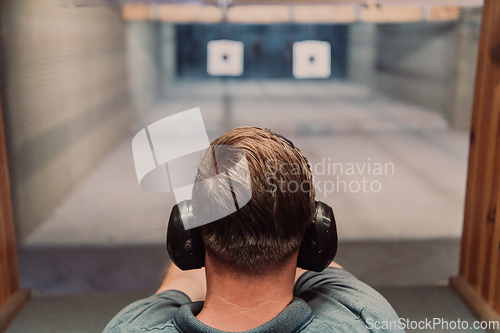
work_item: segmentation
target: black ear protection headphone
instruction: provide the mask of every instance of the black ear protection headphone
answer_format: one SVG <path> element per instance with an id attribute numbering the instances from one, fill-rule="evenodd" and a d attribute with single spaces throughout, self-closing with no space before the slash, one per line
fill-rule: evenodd
<path id="1" fill-rule="evenodd" d="M 167 229 L 166 244 L 168 252 L 173 263 L 182 270 L 188 270 L 202 268 L 205 264 L 205 251 L 202 237 L 200 227 L 185 230 L 183 220 L 189 225 L 193 225 L 193 217 L 191 200 L 186 200 L 175 205 L 172 209 Z M 337 252 L 338 240 L 336 225 L 333 210 L 330 206 L 320 201 L 316 201 L 316 209 L 315 218 L 305 232 L 304 237 L 299 250 L 297 266 L 304 269 L 319 272 L 325 269 L 333 260 Z M 264 130 L 269 133 L 278 137 L 295 150 L 295 147 L 291 141 L 282 136 L 267 129 Z"/>

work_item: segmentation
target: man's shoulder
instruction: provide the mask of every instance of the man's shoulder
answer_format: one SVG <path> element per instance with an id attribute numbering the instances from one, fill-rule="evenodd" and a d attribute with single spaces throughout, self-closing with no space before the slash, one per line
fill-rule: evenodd
<path id="1" fill-rule="evenodd" d="M 358 309 L 376 309 L 383 305 L 382 309 L 394 311 L 385 298 L 374 289 L 358 279 L 348 272 L 343 269 L 330 267 L 319 273 L 309 271 L 303 274 L 296 283 L 294 290 L 294 296 L 304 299 L 310 305 L 315 302 L 324 303 L 327 305 L 346 305 L 353 310 Z"/>
<path id="2" fill-rule="evenodd" d="M 150 331 L 159 332 L 178 332 L 173 323 L 172 318 L 181 306 L 192 301 L 184 293 L 174 290 L 170 290 L 154 295 L 147 298 L 136 301 L 123 309 L 110 321 L 102 333 L 148 332 Z"/>
<path id="3" fill-rule="evenodd" d="M 329 268 L 320 273 L 306 272 L 297 282 L 294 292 L 295 296 L 304 300 L 312 310 L 315 318 L 311 324 L 311 331 L 322 331 L 314 329 L 321 326 L 324 331 L 348 332 L 357 331 L 368 331 L 371 322 L 398 322 L 399 318 L 395 311 L 385 298 L 375 290 L 361 281 L 345 270 L 336 268 Z M 400 330 L 389 330 L 395 332 Z"/>

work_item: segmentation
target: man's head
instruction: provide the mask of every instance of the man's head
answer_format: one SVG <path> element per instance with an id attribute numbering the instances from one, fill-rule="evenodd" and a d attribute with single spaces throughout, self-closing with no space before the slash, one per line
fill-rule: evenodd
<path id="1" fill-rule="evenodd" d="M 222 183 L 230 180 L 233 185 L 234 192 L 243 191 L 251 187 L 252 196 L 248 203 L 230 215 L 201 227 L 201 231 L 207 254 L 217 263 L 237 273 L 245 275 L 255 275 L 266 274 L 280 268 L 299 248 L 306 229 L 313 219 L 315 211 L 315 197 L 311 174 L 306 157 L 297 149 L 291 146 L 279 137 L 267 131 L 251 127 L 241 127 L 229 131 L 212 142 L 211 147 L 226 146 L 238 147 L 244 151 L 250 177 L 250 183 L 238 174 L 243 160 L 233 156 L 228 156 L 214 165 L 210 149 L 200 162 L 196 182 L 193 193 L 193 212 L 195 220 L 210 210 L 224 209 L 225 203 L 232 202 L 237 193 L 220 190 L 227 187 Z M 228 175 L 223 177 L 213 177 L 222 174 Z"/>

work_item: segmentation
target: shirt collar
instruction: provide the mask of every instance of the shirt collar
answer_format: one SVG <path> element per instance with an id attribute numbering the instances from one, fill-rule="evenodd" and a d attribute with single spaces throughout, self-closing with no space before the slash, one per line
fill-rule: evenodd
<path id="1" fill-rule="evenodd" d="M 300 331 L 302 329 L 312 321 L 313 315 L 312 311 L 305 301 L 299 298 L 294 298 L 290 304 L 274 318 L 266 323 L 249 331 L 244 331 L 249 333 L 268 332 L 287 333 Z M 180 332 L 211 333 L 218 333 L 225 332 L 206 325 L 196 318 L 203 307 L 203 301 L 184 304 L 174 316 L 174 324 Z"/>

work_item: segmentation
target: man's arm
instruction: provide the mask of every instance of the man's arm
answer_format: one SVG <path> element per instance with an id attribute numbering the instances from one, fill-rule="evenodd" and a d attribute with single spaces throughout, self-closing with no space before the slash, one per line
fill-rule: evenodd
<path id="1" fill-rule="evenodd" d="M 185 271 L 180 270 L 175 264 L 171 263 L 159 289 L 156 293 L 157 294 L 167 290 L 178 290 L 184 293 L 193 301 L 201 301 L 205 299 L 206 289 L 206 285 L 205 268 L 193 270 Z"/>
<path id="2" fill-rule="evenodd" d="M 183 272 L 171 263 L 159 289 L 156 294 L 171 290 L 170 292 L 159 295 L 154 295 L 137 301 L 124 308 L 110 321 L 102 333 L 133 332 L 155 332 L 159 329 L 163 331 L 166 322 L 172 319 L 182 305 L 192 301 L 202 300 L 205 296 L 205 274 L 204 269 Z M 157 324 L 161 323 L 160 329 Z M 167 329 L 168 333 L 172 331 Z"/>
<path id="3" fill-rule="evenodd" d="M 295 279 L 295 284 L 297 281 L 303 273 L 307 272 L 308 271 L 300 268 L 297 268 Z M 343 269 L 343 267 L 342 267 L 335 262 L 333 260 L 332 263 L 327 267 L 332 267 L 339 268 Z"/>

